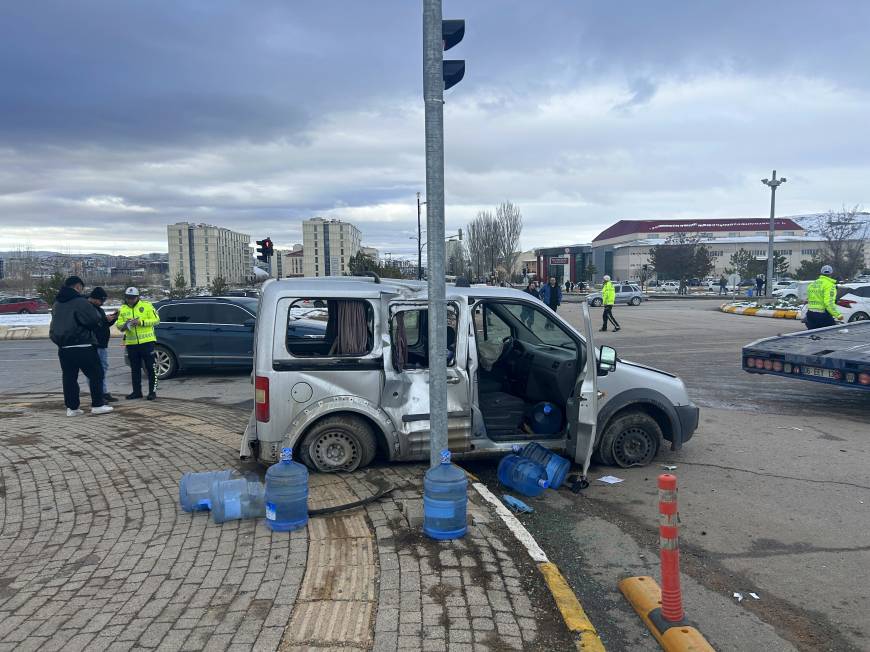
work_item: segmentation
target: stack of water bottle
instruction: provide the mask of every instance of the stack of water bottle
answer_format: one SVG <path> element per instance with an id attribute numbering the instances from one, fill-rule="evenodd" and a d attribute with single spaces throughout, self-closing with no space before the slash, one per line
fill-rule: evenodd
<path id="1" fill-rule="evenodd" d="M 514 453 L 503 458 L 498 467 L 497 474 L 501 483 L 526 496 L 535 497 L 540 495 L 548 488 L 556 489 L 563 483 L 570 468 L 570 461 L 534 442 L 530 442 L 524 446 L 514 445 Z"/>
<path id="2" fill-rule="evenodd" d="M 265 517 L 267 526 L 274 531 L 289 531 L 305 527 L 308 519 L 308 472 L 304 465 L 292 461 L 292 449 L 283 448 L 279 462 L 271 466 L 266 473 L 265 485 L 253 474 L 244 475 L 233 469 L 183 474 L 179 486 L 179 500 L 181 508 L 187 512 L 210 510 L 214 522 L 219 523 L 234 520 Z"/>

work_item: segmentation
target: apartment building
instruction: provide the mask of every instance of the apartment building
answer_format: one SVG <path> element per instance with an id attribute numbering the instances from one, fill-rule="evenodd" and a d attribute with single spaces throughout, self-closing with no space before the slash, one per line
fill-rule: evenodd
<path id="1" fill-rule="evenodd" d="M 272 262 L 276 267 L 274 275 L 275 278 L 287 278 L 300 277 L 304 276 L 304 259 L 303 246 L 300 244 L 294 244 L 291 250 L 283 249 L 275 249 L 274 255 Z"/>
<path id="2" fill-rule="evenodd" d="M 303 272 L 305 277 L 326 276 L 339 276 L 349 274 L 349 260 L 360 250 L 361 240 L 361 232 L 355 225 L 335 219 L 326 219 L 317 217 L 303 221 Z"/>
<path id="3" fill-rule="evenodd" d="M 243 284 L 252 274 L 252 257 L 249 235 L 206 224 L 195 224 L 183 222 L 167 226 L 170 283 L 174 283 L 175 279 L 179 273 L 183 274 L 187 286 L 204 288 L 210 285 L 215 278 L 222 277 L 228 284 Z"/>

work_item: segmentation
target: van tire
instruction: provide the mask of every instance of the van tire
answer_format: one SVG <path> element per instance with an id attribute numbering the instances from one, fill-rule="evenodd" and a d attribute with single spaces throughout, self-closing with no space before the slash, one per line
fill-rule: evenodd
<path id="1" fill-rule="evenodd" d="M 377 442 L 371 426 L 364 420 L 358 417 L 347 415 L 334 415 L 319 420 L 308 430 L 299 447 L 299 451 L 302 462 L 310 468 L 319 472 L 351 472 L 370 464 L 374 458 L 377 450 Z"/>
<path id="2" fill-rule="evenodd" d="M 634 466 L 645 466 L 652 462 L 661 446 L 662 438 L 661 428 L 653 417 L 639 410 L 631 410 L 620 415 L 608 424 L 602 436 L 596 456 L 601 463 L 626 468 Z"/>

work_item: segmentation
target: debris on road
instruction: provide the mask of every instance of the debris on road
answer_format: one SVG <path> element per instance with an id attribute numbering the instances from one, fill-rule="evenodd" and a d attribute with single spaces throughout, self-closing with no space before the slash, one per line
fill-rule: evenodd
<path id="1" fill-rule="evenodd" d="M 675 465 L 662 465 L 663 470 L 672 471 L 677 469 L 677 466 Z"/>
<path id="2" fill-rule="evenodd" d="M 621 478 L 610 475 L 599 477 L 598 480 L 607 484 L 616 484 L 625 481 Z"/>
<path id="3" fill-rule="evenodd" d="M 760 600 L 760 598 L 756 593 L 752 592 L 749 593 L 749 594 L 752 598 L 756 600 Z"/>
<path id="4" fill-rule="evenodd" d="M 535 512 L 533 508 L 522 501 L 511 496 L 504 494 L 502 499 L 510 509 L 516 513 L 530 513 Z"/>
<path id="5" fill-rule="evenodd" d="M 742 594 L 738 592 L 733 592 L 733 596 L 738 602 L 738 603 L 743 601 L 744 597 Z"/>

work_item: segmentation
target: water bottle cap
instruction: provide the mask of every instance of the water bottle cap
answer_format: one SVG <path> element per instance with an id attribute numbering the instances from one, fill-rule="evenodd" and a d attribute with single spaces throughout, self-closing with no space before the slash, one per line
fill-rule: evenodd
<path id="1" fill-rule="evenodd" d="M 548 480 L 544 479 L 540 479 L 538 482 L 539 486 L 540 486 L 545 489 L 549 487 L 549 483 Z"/>
<path id="2" fill-rule="evenodd" d="M 449 464 L 451 459 L 451 454 L 449 450 L 445 449 L 440 452 L 441 462 L 443 464 Z"/>
<path id="3" fill-rule="evenodd" d="M 282 462 L 288 462 L 292 461 L 292 448 L 286 447 L 282 449 L 280 457 Z"/>
<path id="4" fill-rule="evenodd" d="M 521 451 L 522 450 L 522 446 L 518 444 L 513 444 L 512 447 L 513 452 L 517 453 Z"/>
<path id="5" fill-rule="evenodd" d="M 544 403 L 544 414 L 551 414 L 549 413 L 553 411 L 553 406 L 548 403 Z"/>

